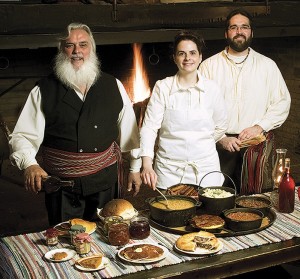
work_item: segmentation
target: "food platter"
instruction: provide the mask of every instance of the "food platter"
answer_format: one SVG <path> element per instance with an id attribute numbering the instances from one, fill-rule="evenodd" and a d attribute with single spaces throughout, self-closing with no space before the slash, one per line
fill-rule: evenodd
<path id="1" fill-rule="evenodd" d="M 165 247 L 157 244 L 143 243 L 136 243 L 134 244 L 130 244 L 125 246 L 121 249 L 118 252 L 118 257 L 124 261 L 132 263 L 145 264 L 161 261 L 162 260 L 166 257 L 169 252 L 169 250 Z M 153 246 L 161 248 L 163 250 L 163 254 L 158 257 L 154 258 L 146 259 L 135 259 L 137 260 L 132 259 L 128 259 L 122 255 L 122 251 L 129 247 L 133 247 L 142 244 L 149 244 Z"/>
<path id="2" fill-rule="evenodd" d="M 54 262 L 60 262 L 67 261 L 71 259 L 77 254 L 75 250 L 70 249 L 66 248 L 59 248 L 61 249 L 56 249 L 48 251 L 44 256 L 47 260 Z M 67 256 L 60 260 L 57 260 L 53 259 L 53 255 L 56 253 L 61 253 L 64 252 L 68 255 Z"/>
<path id="3" fill-rule="evenodd" d="M 232 231 L 227 228 L 226 227 L 226 223 L 224 227 L 218 229 L 208 230 L 211 232 L 216 236 L 219 237 L 236 236 L 249 234 L 258 232 L 263 230 L 269 227 L 273 224 L 276 219 L 276 214 L 274 210 L 270 209 L 268 213 L 263 219 L 262 223 L 260 227 L 256 229 L 244 231 Z M 150 215 L 149 219 L 152 226 L 162 230 L 165 231 L 178 234 L 184 234 L 192 232 L 199 231 L 200 229 L 195 228 L 190 225 L 179 227 L 167 227 L 162 225 L 153 220 Z"/>
<path id="4" fill-rule="evenodd" d="M 215 254 L 222 250 L 224 245 L 222 241 L 218 239 L 219 243 L 216 249 L 211 250 L 205 249 L 198 247 L 197 247 L 195 251 L 189 251 L 183 250 L 177 247 L 175 243 L 173 248 L 179 252 L 191 255 L 197 256 L 204 255 L 208 255 Z"/>
<path id="5" fill-rule="evenodd" d="M 86 268 L 77 263 L 75 263 L 75 267 L 79 270 L 87 272 L 90 272 L 99 270 L 103 269 L 107 267 L 109 263 L 109 259 L 105 257 L 102 257 L 102 261 L 100 265 L 96 268 Z"/>

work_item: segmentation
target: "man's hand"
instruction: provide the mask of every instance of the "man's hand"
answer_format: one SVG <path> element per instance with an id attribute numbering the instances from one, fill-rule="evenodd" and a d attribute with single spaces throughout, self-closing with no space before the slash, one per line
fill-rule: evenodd
<path id="1" fill-rule="evenodd" d="M 246 128 L 247 129 L 241 130 L 243 131 L 239 134 L 238 138 L 240 141 L 247 140 L 248 140 L 255 137 L 259 135 L 263 132 L 263 128 L 258 125 L 254 125 L 254 126 Z"/>
<path id="2" fill-rule="evenodd" d="M 133 196 L 136 196 L 140 190 L 140 185 L 141 187 L 142 182 L 140 174 L 140 172 L 134 173 L 130 172 L 128 175 L 128 179 L 127 190 L 130 191 L 134 190 Z"/>
<path id="3" fill-rule="evenodd" d="M 32 192 L 37 193 L 40 191 L 41 191 L 42 185 L 42 179 L 47 177 L 49 175 L 38 165 L 32 165 L 28 167 L 27 167 L 24 172 L 24 181 L 25 189 Z"/>
<path id="4" fill-rule="evenodd" d="M 240 151 L 239 144 L 240 146 L 241 142 L 238 138 L 232 137 L 225 137 L 218 141 L 218 142 L 223 148 L 224 149 L 230 152 Z"/>

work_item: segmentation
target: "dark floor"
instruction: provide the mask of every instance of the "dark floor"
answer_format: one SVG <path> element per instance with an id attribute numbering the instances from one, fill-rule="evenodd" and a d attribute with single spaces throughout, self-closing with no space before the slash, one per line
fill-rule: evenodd
<path id="1" fill-rule="evenodd" d="M 22 177 L 20 172 L 19 172 L 7 162 L 4 162 L 0 178 L 0 192 L 1 196 L 0 211 L 0 216 L 1 220 L 0 225 L 0 236 L 13 235 L 45 230 L 48 226 L 47 217 L 44 202 L 44 196 L 42 192 L 36 195 L 25 191 L 22 185 Z M 269 268 L 237 276 L 229 277 L 232 279 L 245 279 L 258 277 L 261 278 L 275 276 L 282 279 L 295 278 L 300 278 L 300 261 Z M 144 202 L 147 197 L 154 195 L 153 191 L 145 187 L 136 198 L 125 197 L 132 202 L 137 209 L 146 209 L 148 205 Z"/>

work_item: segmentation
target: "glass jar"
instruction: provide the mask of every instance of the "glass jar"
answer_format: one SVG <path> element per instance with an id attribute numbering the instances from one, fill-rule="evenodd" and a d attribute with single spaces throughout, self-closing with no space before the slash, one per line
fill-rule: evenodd
<path id="1" fill-rule="evenodd" d="M 130 224 L 129 230 L 131 238 L 136 239 L 144 239 L 150 236 L 150 227 L 148 217 L 138 216 L 131 219 Z"/>
<path id="2" fill-rule="evenodd" d="M 108 228 L 111 224 L 118 223 L 122 222 L 123 220 L 124 219 L 120 216 L 109 216 L 111 217 L 106 217 L 104 220 L 104 229 L 103 227 L 104 232 L 106 235 L 107 237 L 108 233 Z"/>
<path id="3" fill-rule="evenodd" d="M 287 153 L 287 149 L 276 149 L 276 158 L 275 163 L 273 167 L 272 174 L 273 186 L 273 190 L 270 195 L 270 198 L 274 207 L 277 208 L 278 208 L 279 195 L 279 185 L 281 181 L 285 168 L 284 168 L 286 153 Z"/>
<path id="4" fill-rule="evenodd" d="M 74 236 L 74 242 L 77 254 L 86 254 L 90 252 L 91 248 L 91 243 L 92 239 L 90 235 L 89 234 L 84 232 L 85 233 L 80 233 Z"/>
<path id="5" fill-rule="evenodd" d="M 85 232 L 85 230 L 86 230 L 84 226 L 80 225 L 72 225 L 69 231 L 71 239 L 71 244 L 75 245 L 74 240 L 74 239 L 77 234 Z"/>
<path id="6" fill-rule="evenodd" d="M 50 229 L 47 229 L 45 233 L 46 243 L 49 246 L 53 246 L 58 244 L 58 237 L 59 233 L 57 229 L 53 228 L 48 228 Z"/>
<path id="7" fill-rule="evenodd" d="M 117 246 L 121 246 L 126 245 L 129 241 L 130 237 L 129 230 L 129 226 L 127 223 L 123 222 L 119 222 L 117 223 L 113 223 L 108 226 L 108 240 L 111 245 Z"/>

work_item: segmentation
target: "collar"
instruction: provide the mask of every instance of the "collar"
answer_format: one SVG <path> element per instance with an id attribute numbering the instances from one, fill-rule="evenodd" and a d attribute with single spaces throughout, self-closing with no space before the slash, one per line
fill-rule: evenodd
<path id="1" fill-rule="evenodd" d="M 170 95 L 177 93 L 184 93 L 188 90 L 183 88 L 182 88 L 179 83 L 178 78 L 178 72 L 173 78 L 170 93 Z M 200 92 L 204 92 L 204 88 L 203 75 L 202 77 L 199 71 L 197 71 L 198 80 L 196 84 L 194 86 L 188 87 L 190 88 L 194 88 Z"/>

